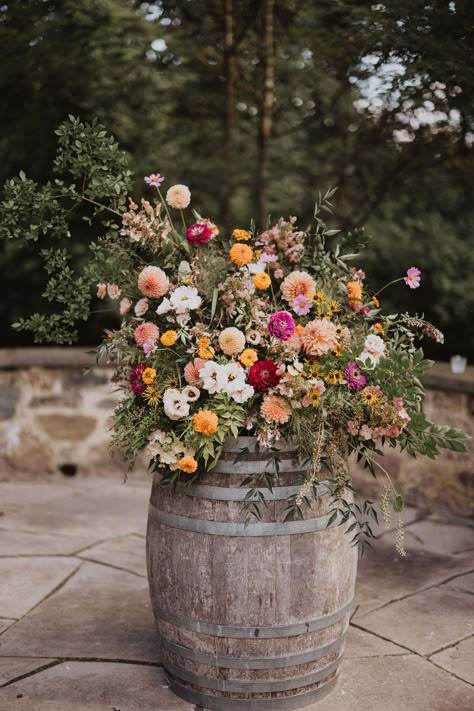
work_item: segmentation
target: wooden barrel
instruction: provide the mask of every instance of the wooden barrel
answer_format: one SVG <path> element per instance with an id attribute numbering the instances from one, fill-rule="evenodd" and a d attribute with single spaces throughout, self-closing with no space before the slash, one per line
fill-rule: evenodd
<path id="1" fill-rule="evenodd" d="M 275 453 L 255 451 L 255 437 L 241 437 L 227 443 L 218 467 L 202 478 L 199 483 L 173 492 L 159 485 L 159 476 L 155 477 L 151 494 L 147 538 L 147 561 L 152 604 L 163 646 L 164 667 L 172 690 L 188 702 L 218 711 L 275 711 L 300 708 L 313 703 L 328 693 L 334 685 L 342 657 L 345 633 L 348 627 L 356 574 L 357 554 L 338 519 L 327 529 L 330 495 L 320 496 L 304 512 L 304 519 L 283 523 L 287 496 L 300 488 L 294 484 L 302 475 L 295 451 L 280 443 L 278 455 L 280 463 L 272 495 L 265 489 L 268 506 L 261 506 L 262 520 L 246 525 L 242 522 L 241 504 L 247 490 L 239 485 L 251 470 L 263 471 Z M 236 455 L 248 447 L 248 452 L 235 463 Z"/>

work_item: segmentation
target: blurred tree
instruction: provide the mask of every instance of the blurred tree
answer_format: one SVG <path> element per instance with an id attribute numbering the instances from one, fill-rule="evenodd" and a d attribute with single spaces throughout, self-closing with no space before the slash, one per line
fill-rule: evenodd
<path id="1" fill-rule="evenodd" d="M 96 114 L 130 152 L 138 174 L 158 170 L 167 176 L 167 185 L 182 181 L 192 188 L 194 206 L 220 222 L 224 229 L 248 224 L 251 215 L 261 219 L 267 203 L 272 214 L 299 214 L 303 223 L 310 219 L 313 195 L 329 186 L 338 186 L 337 209 L 342 228 L 364 224 L 376 238 L 363 260 L 377 287 L 415 263 L 424 271 L 423 288 L 412 294 L 400 289 L 392 297 L 395 304 L 410 296 L 410 307 L 421 310 L 448 332 L 449 340 L 441 355 L 446 357 L 456 350 L 474 349 L 464 321 L 473 301 L 466 286 L 472 272 L 472 206 L 473 80 L 468 60 L 473 46 L 474 4 L 468 0 L 400 0 L 396 3 L 377 3 L 354 0 L 288 0 L 282 4 L 267 0 L 160 0 L 148 2 L 66 0 L 60 3 L 31 0 L 0 7 L 0 40 L 12 72 L 0 77 L 2 93 L 0 154 L 4 176 L 24 167 L 33 177 L 46 178 L 53 146 L 52 131 L 67 112 L 89 119 Z M 21 309 L 27 312 L 25 295 L 16 290 Z"/>

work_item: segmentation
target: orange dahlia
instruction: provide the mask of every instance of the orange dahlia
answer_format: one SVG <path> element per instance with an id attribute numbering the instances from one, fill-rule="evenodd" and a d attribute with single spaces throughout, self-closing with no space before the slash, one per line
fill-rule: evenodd
<path id="1" fill-rule="evenodd" d="M 159 329 L 154 323 L 150 322 L 144 322 L 138 326 L 135 330 L 134 335 L 135 341 L 138 345 L 143 346 L 145 342 L 149 339 L 156 341 L 159 336 Z"/>
<path id="2" fill-rule="evenodd" d="M 279 396 L 271 395 L 264 398 L 263 402 L 260 409 L 260 412 L 264 419 L 269 423 L 285 424 L 289 419 L 291 415 L 291 408 L 288 402 Z"/>
<path id="3" fill-rule="evenodd" d="M 206 435 L 210 435 L 216 432 L 218 428 L 218 417 L 212 411 L 208 410 L 201 410 L 195 414 L 193 418 L 193 427 L 195 431 Z"/>
<path id="4" fill-rule="evenodd" d="M 313 278 L 306 272 L 294 271 L 285 278 L 281 285 L 281 289 L 282 297 L 288 302 L 294 302 L 295 298 L 301 295 L 305 295 L 308 299 L 312 300 L 316 293 L 316 284 Z"/>
<path id="5" fill-rule="evenodd" d="M 308 323 L 305 327 L 301 336 L 302 345 L 305 352 L 312 355 L 321 355 L 331 350 L 337 345 L 338 333 L 336 325 L 327 319 L 316 319 Z"/>
<path id="6" fill-rule="evenodd" d="M 236 243 L 231 248 L 229 254 L 231 259 L 236 265 L 240 266 L 244 266 L 252 261 L 253 257 L 253 251 L 248 245 Z"/>
<path id="7" fill-rule="evenodd" d="M 169 279 L 163 270 L 158 267 L 152 266 L 147 266 L 140 272 L 138 279 L 138 287 L 141 293 L 148 297 L 155 298 L 159 298 L 165 295 L 169 288 Z"/>

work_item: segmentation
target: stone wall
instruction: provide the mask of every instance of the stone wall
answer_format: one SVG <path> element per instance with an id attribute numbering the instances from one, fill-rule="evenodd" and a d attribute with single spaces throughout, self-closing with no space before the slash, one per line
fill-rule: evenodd
<path id="1" fill-rule="evenodd" d="M 108 449 L 110 416 L 118 397 L 111 380 L 112 370 L 105 367 L 96 367 L 84 374 L 84 370 L 94 365 L 92 357 L 79 348 L 36 348 L 32 349 L 0 349 L 0 479 L 60 478 L 66 475 L 85 476 L 89 475 L 122 476 L 127 468 L 117 459 L 112 459 Z M 384 465 L 399 483 L 408 503 L 427 508 L 445 507 L 460 515 L 466 516 L 473 513 L 474 468 L 472 455 L 447 452 L 434 462 L 424 458 L 412 458 L 389 449 L 386 454 Z M 459 427 L 474 436 L 474 367 L 470 367 L 464 375 L 452 375 L 447 364 L 438 364 L 425 379 L 426 392 L 425 408 L 433 420 Z M 373 479 L 370 474 L 352 466 L 356 485 L 371 496 L 378 496 L 383 485 L 383 478 Z M 142 459 L 129 476 L 147 477 L 146 463 Z"/>

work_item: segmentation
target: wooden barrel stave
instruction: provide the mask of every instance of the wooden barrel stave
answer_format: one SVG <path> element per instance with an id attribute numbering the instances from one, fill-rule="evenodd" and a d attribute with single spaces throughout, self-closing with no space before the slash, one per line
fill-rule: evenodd
<path id="1" fill-rule="evenodd" d="M 217 531 L 203 533 L 185 528 L 204 521 L 206 526 L 241 525 L 241 502 L 227 492 L 242 482 L 244 466 L 237 473 L 233 464 L 236 444 L 233 453 L 227 452 L 217 472 L 207 475 L 200 484 L 212 488 L 213 499 L 205 499 L 205 491 L 180 490 L 173 493 L 161 488 L 156 476 L 152 492 L 147 544 L 150 585 L 154 610 L 163 643 L 164 664 L 175 692 L 189 701 L 222 711 L 300 708 L 313 702 L 327 692 L 334 682 L 343 652 L 345 630 L 348 626 L 356 566 L 354 549 L 349 546 L 341 526 L 304 533 L 282 533 L 281 528 L 286 501 L 277 497 L 262 510 L 263 534 L 251 535 L 262 529 L 249 524 L 247 532 L 226 536 Z M 282 450 L 279 455 L 286 465 L 276 478 L 277 488 L 291 486 L 302 473 L 294 452 Z M 322 495 L 304 514 L 310 525 L 327 516 L 331 497 Z M 245 462 L 247 471 L 268 461 L 268 454 L 255 453 L 254 441 L 245 444 L 252 452 L 253 462 Z M 280 529 L 277 535 L 270 535 L 276 524 Z"/>

